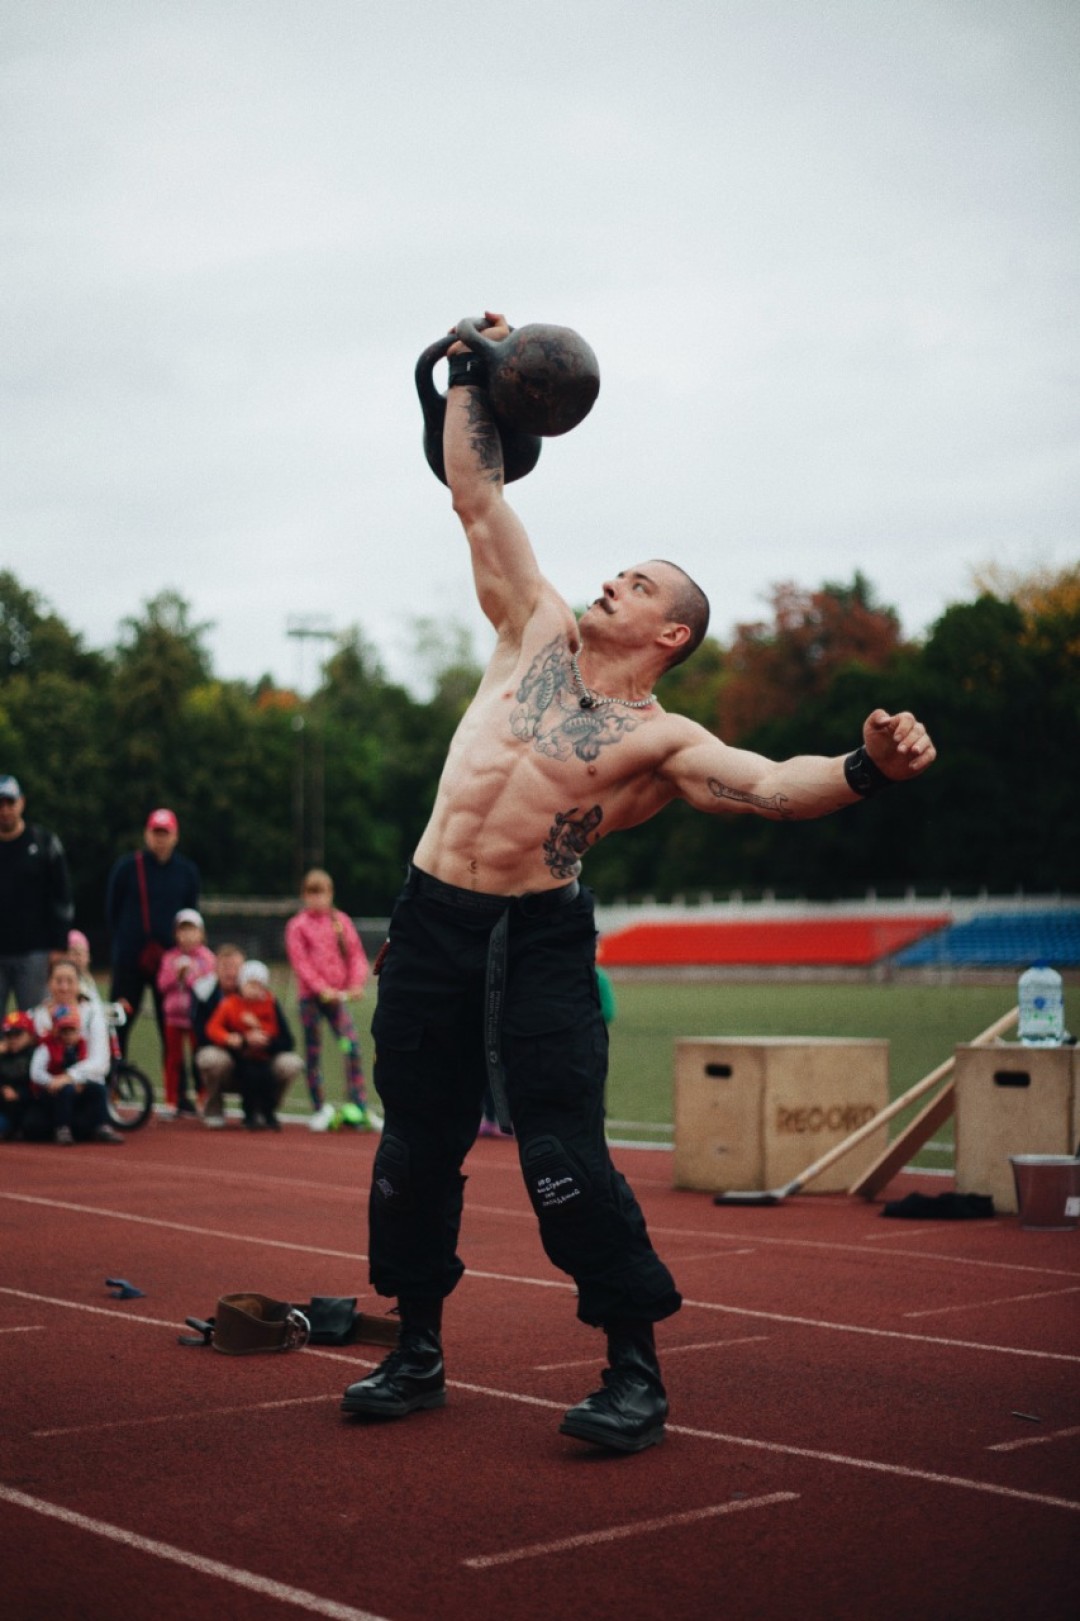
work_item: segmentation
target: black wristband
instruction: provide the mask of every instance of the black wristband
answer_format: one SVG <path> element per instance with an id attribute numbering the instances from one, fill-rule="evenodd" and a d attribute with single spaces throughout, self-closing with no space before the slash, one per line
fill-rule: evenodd
<path id="1" fill-rule="evenodd" d="M 860 746 L 844 760 L 844 774 L 849 787 L 862 798 L 871 797 L 893 785 L 893 780 L 884 774 L 867 753 L 864 747 Z"/>
<path id="2" fill-rule="evenodd" d="M 465 351 L 448 357 L 448 389 L 460 385 L 468 385 L 482 387 L 486 386 L 486 374 L 484 364 L 481 357 L 469 351 Z"/>

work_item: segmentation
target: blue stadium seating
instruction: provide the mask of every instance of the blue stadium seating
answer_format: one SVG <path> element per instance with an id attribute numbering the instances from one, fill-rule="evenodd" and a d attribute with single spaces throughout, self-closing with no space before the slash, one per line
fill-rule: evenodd
<path id="1" fill-rule="evenodd" d="M 1023 968 L 1035 962 L 1045 961 L 1058 968 L 1080 966 L 1080 910 L 1057 909 L 1052 911 L 986 915 L 938 931 L 901 950 L 892 960 L 896 967 L 943 966 L 997 966 Z"/>

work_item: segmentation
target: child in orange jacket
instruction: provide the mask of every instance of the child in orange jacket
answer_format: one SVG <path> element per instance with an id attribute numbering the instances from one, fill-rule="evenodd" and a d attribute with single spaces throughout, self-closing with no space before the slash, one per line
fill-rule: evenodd
<path id="1" fill-rule="evenodd" d="M 272 1059 L 281 1048 L 282 1037 L 268 970 L 264 963 L 251 958 L 240 970 L 238 992 L 225 996 L 207 1020 L 205 1033 L 213 1043 L 227 1049 L 234 1055 L 246 1130 L 260 1130 L 264 1126 L 275 1131 L 282 1129 L 276 1113 L 277 1088 L 272 1074 Z"/>

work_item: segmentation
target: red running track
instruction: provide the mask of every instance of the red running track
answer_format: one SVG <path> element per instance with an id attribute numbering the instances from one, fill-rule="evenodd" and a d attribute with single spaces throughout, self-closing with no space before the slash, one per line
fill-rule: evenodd
<path id="1" fill-rule="evenodd" d="M 543 1257 L 510 1141 L 481 1140 L 470 1155 L 463 1253 L 470 1270 L 447 1310 L 448 1407 L 379 1426 L 341 1416 L 341 1388 L 382 1354 L 359 1347 L 240 1359 L 177 1346 L 186 1315 L 210 1316 L 220 1294 L 246 1288 L 300 1302 L 315 1294 L 358 1294 L 365 1309 L 380 1309 L 366 1282 L 364 1204 L 375 1142 L 288 1128 L 279 1138 L 156 1123 L 121 1148 L 2 1147 L 0 1331 L 4 1398 L 0 1453 L 4 1616 L 10 1621 L 224 1615 L 235 1621 L 307 1615 L 390 1621 L 536 1621 L 875 1617 L 873 1621 L 993 1618 L 1076 1621 L 1080 1599 L 1080 1233 L 1024 1232 L 1014 1218 L 948 1224 L 880 1220 L 880 1207 L 807 1194 L 776 1208 L 716 1208 L 708 1197 L 670 1189 L 670 1153 L 617 1149 L 687 1304 L 658 1334 L 673 1411 L 666 1443 L 636 1457 L 611 1457 L 557 1434 L 561 1412 L 598 1382 L 600 1337 L 575 1321 L 573 1291 Z M 105 1277 L 129 1278 L 146 1298 L 114 1302 Z M 890 1192 L 949 1184 L 906 1176 Z"/>

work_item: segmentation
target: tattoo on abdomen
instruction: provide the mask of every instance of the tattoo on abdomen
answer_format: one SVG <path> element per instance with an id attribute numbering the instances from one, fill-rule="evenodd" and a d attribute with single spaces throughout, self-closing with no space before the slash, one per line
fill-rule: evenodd
<path id="1" fill-rule="evenodd" d="M 544 860 L 555 877 L 570 879 L 578 875 L 581 868 L 581 858 L 589 848 L 590 838 L 602 820 L 603 812 L 601 806 L 597 805 L 580 815 L 577 806 L 557 814 L 543 846 Z"/>
<path id="2" fill-rule="evenodd" d="M 470 447 L 477 457 L 481 468 L 491 473 L 491 482 L 501 482 L 503 475 L 503 453 L 501 440 L 485 397 L 473 389 L 468 391 L 467 416 L 470 432 Z"/>
<path id="3" fill-rule="evenodd" d="M 708 788 L 715 798 L 751 805 L 760 810 L 773 811 L 780 820 L 795 820 L 794 812 L 784 808 L 788 803 L 788 796 L 778 792 L 769 798 L 734 789 L 711 776 L 707 781 Z"/>
<path id="4" fill-rule="evenodd" d="M 572 683 L 569 655 L 565 638 L 557 637 L 543 648 L 532 662 L 515 695 L 518 706 L 511 712 L 510 723 L 514 735 L 521 740 L 533 742 L 538 753 L 561 760 L 568 760 L 572 755 L 585 762 L 595 761 L 603 747 L 618 743 L 624 735 L 636 729 L 637 722 L 629 715 L 609 705 L 601 709 L 581 710 Z"/>

